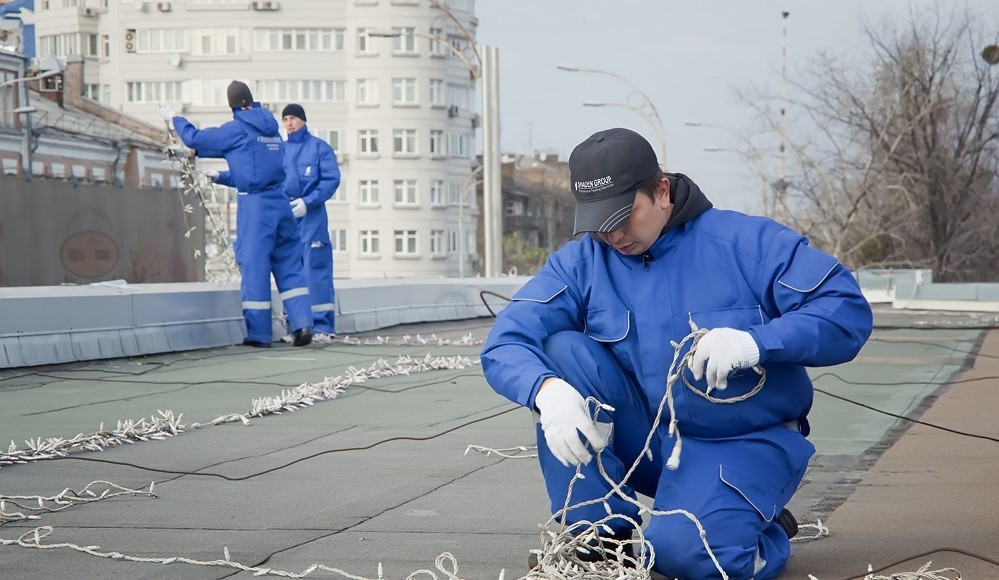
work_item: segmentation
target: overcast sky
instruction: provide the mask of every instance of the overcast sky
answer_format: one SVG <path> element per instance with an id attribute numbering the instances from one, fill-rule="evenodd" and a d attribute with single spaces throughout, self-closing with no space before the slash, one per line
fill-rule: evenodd
<path id="1" fill-rule="evenodd" d="M 627 84 L 608 76 L 559 71 L 555 65 L 607 70 L 621 75 L 641 88 L 654 102 L 662 118 L 667 139 L 668 169 L 689 174 L 718 206 L 752 212 L 759 208 L 760 180 L 750 163 L 733 152 L 706 152 L 705 148 L 739 149 L 739 139 L 724 130 L 686 126 L 685 121 L 725 125 L 745 134 L 753 129 L 753 112 L 736 99 L 733 88 L 759 88 L 778 95 L 781 77 L 782 11 L 787 10 L 787 67 L 789 79 L 801 73 L 819 50 L 846 55 L 870 50 L 861 29 L 865 21 L 878 25 L 887 18 L 904 21 L 911 9 L 934 4 L 933 0 L 809 0 L 805 1 L 741 0 L 476 0 L 479 43 L 499 47 L 501 140 L 503 152 L 524 153 L 540 151 L 557 153 L 564 159 L 576 144 L 597 130 L 622 125 L 644 134 L 659 151 L 659 141 L 652 125 L 633 111 L 618 107 L 593 108 L 581 106 L 584 101 L 625 104 L 631 91 Z M 999 4 L 996 0 L 968 0 L 970 10 L 995 17 Z M 941 0 L 943 6 L 961 6 L 965 3 Z"/>

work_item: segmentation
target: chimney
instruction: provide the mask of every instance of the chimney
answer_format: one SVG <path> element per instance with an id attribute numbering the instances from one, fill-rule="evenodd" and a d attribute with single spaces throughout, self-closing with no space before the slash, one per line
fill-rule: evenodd
<path id="1" fill-rule="evenodd" d="M 81 107 L 83 102 L 84 70 L 84 57 L 81 55 L 69 55 L 65 57 L 65 69 L 63 75 L 62 91 L 63 95 L 63 104 L 79 108 Z"/>

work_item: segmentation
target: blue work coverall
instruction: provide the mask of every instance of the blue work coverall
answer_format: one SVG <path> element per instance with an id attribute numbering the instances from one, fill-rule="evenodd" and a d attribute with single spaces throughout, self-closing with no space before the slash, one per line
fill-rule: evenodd
<path id="1" fill-rule="evenodd" d="M 806 439 L 813 387 L 804 367 L 841 364 L 854 358 L 873 330 L 872 312 L 852 273 L 831 256 L 810 247 L 803 236 L 769 219 L 711 208 L 664 232 L 643 256 L 625 256 L 588 233 L 554 253 L 540 272 L 515 294 L 511 303 L 499 313 L 480 357 L 486 379 L 498 393 L 533 410 L 539 385 L 548 377 L 561 377 L 580 392 L 615 408 L 597 420 L 612 423 L 612 435 L 600 458 L 612 479 L 618 483 L 637 460 L 640 464 L 622 489 L 653 497 L 656 510 L 685 509 L 704 525 L 709 545 L 730 579 L 776 578 L 790 556 L 790 541 L 775 520 L 799 484 L 815 447 Z M 663 469 L 676 441 L 666 430 L 670 420 L 668 406 L 652 439 L 650 456 L 642 454 L 664 391 L 676 343 L 691 332 L 690 321 L 702 329 L 726 327 L 747 331 L 757 342 L 767 382 L 755 396 L 733 404 L 716 404 L 694 394 L 679 381 L 673 388 L 676 417 L 683 444 L 679 468 Z M 692 522 L 682 515 L 655 515 L 643 533 L 655 549 L 654 569 L 670 578 L 701 579 L 720 577 Z M 536 425 L 539 457 L 553 512 L 563 508 L 575 467 L 564 467 L 550 452 L 540 425 Z M 611 488 L 592 461 L 580 469 L 585 478 L 574 483 L 570 505 L 605 496 Z M 750 369 L 729 377 L 727 390 L 712 392 L 715 397 L 734 398 L 750 391 L 760 378 Z M 602 502 L 567 512 L 565 522 L 597 521 L 607 516 Z M 641 521 L 636 505 L 614 496 L 607 502 L 613 512 Z M 631 533 L 624 519 L 608 522 L 616 536 Z M 704 196 L 688 178 L 674 173 L 693 194 Z M 696 389 L 705 392 L 706 384 L 685 373 Z"/>
<path id="2" fill-rule="evenodd" d="M 301 198 L 307 206 L 307 213 L 297 221 L 302 242 L 306 278 L 310 292 L 314 331 L 335 335 L 333 271 L 333 259 L 328 228 L 328 218 L 324 204 L 335 194 L 340 182 L 340 172 L 332 146 L 308 132 L 307 125 L 289 135 L 285 147 L 285 192 L 289 199 Z"/>
<path id="3" fill-rule="evenodd" d="M 198 129 L 183 117 L 177 116 L 173 119 L 174 128 L 185 145 L 196 151 L 197 156 L 208 158 L 225 158 L 230 170 L 219 174 L 217 182 L 237 189 L 237 238 L 235 244 L 236 260 L 241 272 L 241 298 L 248 340 L 268 345 L 272 340 L 271 289 L 270 279 L 273 274 L 288 317 L 288 325 L 291 332 L 311 326 L 310 298 L 304 274 L 298 230 L 284 191 L 284 144 L 279 134 L 277 122 L 270 113 L 255 102 L 250 109 L 234 109 L 234 120 L 215 128 Z"/>

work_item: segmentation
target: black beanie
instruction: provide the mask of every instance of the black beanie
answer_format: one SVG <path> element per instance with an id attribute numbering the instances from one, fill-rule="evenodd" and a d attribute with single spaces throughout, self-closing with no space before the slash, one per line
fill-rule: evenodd
<path id="1" fill-rule="evenodd" d="M 253 100 L 252 94 L 248 86 L 242 82 L 233 80 L 229 85 L 227 89 L 227 97 L 230 108 L 235 109 L 252 106 Z"/>
<path id="2" fill-rule="evenodd" d="M 292 103 L 284 107 L 281 114 L 282 119 L 286 116 L 295 116 L 303 121 L 307 121 L 304 109 L 301 105 Z"/>

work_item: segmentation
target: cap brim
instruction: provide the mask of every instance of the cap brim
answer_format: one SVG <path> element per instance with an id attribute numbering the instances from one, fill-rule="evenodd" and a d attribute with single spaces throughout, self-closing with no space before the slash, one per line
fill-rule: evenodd
<path id="1" fill-rule="evenodd" d="M 576 201 L 574 235 L 584 232 L 612 232 L 623 226 L 630 216 L 637 191 L 637 189 L 626 193 L 609 198 L 585 202 Z"/>

